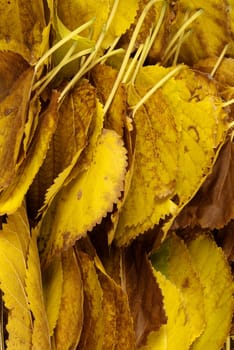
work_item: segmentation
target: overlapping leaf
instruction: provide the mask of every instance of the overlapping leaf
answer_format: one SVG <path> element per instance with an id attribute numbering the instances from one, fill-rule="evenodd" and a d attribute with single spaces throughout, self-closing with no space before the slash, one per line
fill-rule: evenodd
<path id="1" fill-rule="evenodd" d="M 8 186 L 14 179 L 20 159 L 23 156 L 20 154 L 21 148 L 21 144 L 24 133 L 24 125 L 26 121 L 27 115 L 28 101 L 30 96 L 33 74 L 33 69 L 28 67 L 25 61 L 18 55 L 10 53 L 4 53 L 0 53 L 1 65 L 0 69 L 1 85 L 0 125 L 2 131 L 0 138 L 0 159 L 1 163 L 0 178 L 0 190 L 2 190 Z"/>
<path id="2" fill-rule="evenodd" d="M 184 243 L 177 237 L 173 235 L 165 241 L 155 255 L 152 256 L 152 262 L 155 269 L 159 271 L 170 281 L 171 281 L 180 292 L 180 298 L 185 308 L 186 319 L 183 325 L 182 332 L 180 337 L 183 338 L 183 349 L 189 349 L 194 340 L 200 336 L 206 324 L 202 286 L 198 274 L 194 267 L 189 253 Z M 169 341 L 171 329 L 168 329 L 168 339 Z M 172 348 L 172 344 L 168 348 Z"/>
<path id="3" fill-rule="evenodd" d="M 8 311 L 8 318 L 6 327 L 8 334 L 8 338 L 6 342 L 8 349 L 29 349 L 33 348 L 38 349 L 42 346 L 50 350 L 50 343 L 48 323 L 45 312 L 42 291 L 39 259 L 36 245 L 35 236 L 31 238 L 26 213 L 24 207 L 22 207 L 12 215 L 8 217 L 8 221 L 1 230 L 0 245 L 1 272 L 0 273 L 1 289 L 4 294 L 3 300 Z"/>
<path id="4" fill-rule="evenodd" d="M 56 127 L 58 117 L 57 108 L 57 101 L 58 95 L 55 91 L 51 98 L 51 101 L 49 106 L 40 117 L 40 121 L 37 130 L 37 132 L 26 158 L 19 169 L 17 175 L 8 187 L 1 193 L 0 198 L 0 214 L 11 213 L 16 210 L 20 207 L 26 193 L 33 180 L 44 160 L 51 139 Z"/>
<path id="5" fill-rule="evenodd" d="M 222 110 L 221 100 L 217 99 L 215 86 L 207 79 L 185 67 L 178 77 L 170 79 L 163 87 L 155 92 L 134 115 L 134 120 L 136 124 L 136 144 L 134 168 L 130 188 L 122 209 L 116 235 L 117 244 L 125 244 L 141 233 L 151 228 L 167 215 L 175 216 L 182 206 L 192 198 L 211 168 L 215 154 L 214 150 L 224 140 L 225 128 L 225 114 Z M 138 75 L 135 86 L 129 90 L 129 105 L 135 105 L 169 70 L 158 66 L 149 66 L 143 68 Z M 202 118 L 205 112 L 206 118 Z"/>
<path id="6" fill-rule="evenodd" d="M 26 60 L 32 64 L 36 62 L 48 48 L 49 32 L 49 26 L 46 26 L 46 22 L 44 14 L 44 8 L 43 3 L 39 0 L 27 2 L 20 0 L 12 0 L 7 2 L 1 1 L 0 6 L 1 19 L 0 24 L 0 50 L 8 50 L 22 55 Z"/>
<path id="7" fill-rule="evenodd" d="M 205 316 L 206 314 L 207 325 L 201 337 L 196 340 L 192 347 L 193 350 L 200 350 L 209 347 L 215 350 L 219 350 L 223 345 L 230 329 L 234 306 L 233 293 L 233 285 L 231 273 L 225 257 L 221 249 L 217 247 L 213 240 L 206 235 L 201 235 L 189 243 L 188 246 L 192 259 L 194 265 L 198 271 L 204 292 Z"/>
<path id="8" fill-rule="evenodd" d="M 49 258 L 63 250 L 65 246 L 68 247 L 73 244 L 78 239 L 83 236 L 97 224 L 101 222 L 102 218 L 113 208 L 113 204 L 117 201 L 123 188 L 123 181 L 125 173 L 126 163 L 125 155 L 126 151 L 119 136 L 113 131 L 104 129 L 96 148 L 93 161 L 87 171 L 83 171 L 80 175 L 60 191 L 53 204 L 49 209 L 53 214 L 53 221 L 49 221 L 47 213 L 45 219 L 42 223 L 41 234 L 44 235 L 43 229 L 50 233 L 50 238 L 47 234 L 48 239 L 44 255 Z"/>

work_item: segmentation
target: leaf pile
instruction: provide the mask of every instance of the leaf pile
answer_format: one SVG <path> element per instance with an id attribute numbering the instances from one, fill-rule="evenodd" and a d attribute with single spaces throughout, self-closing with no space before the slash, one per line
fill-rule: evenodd
<path id="1" fill-rule="evenodd" d="M 234 211 L 234 152 L 233 148 L 234 52 L 234 4 L 230 1 L 185 1 L 130 0 L 127 7 L 123 0 L 105 1 L 26 1 L 10 0 L 6 4 L 0 3 L 0 156 L 1 163 L 0 176 L 0 309 L 0 349 L 86 349 L 197 350 L 204 349 L 221 350 L 231 330 L 233 313 Z"/>

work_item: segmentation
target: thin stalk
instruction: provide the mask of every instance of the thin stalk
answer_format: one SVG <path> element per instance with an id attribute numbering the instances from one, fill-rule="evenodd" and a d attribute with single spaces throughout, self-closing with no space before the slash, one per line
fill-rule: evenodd
<path id="1" fill-rule="evenodd" d="M 173 55 L 176 51 L 178 47 L 179 46 L 174 46 L 168 54 L 169 55 L 165 56 L 163 63 L 165 65 L 168 61 Z M 181 40 L 181 45 L 183 44 L 186 39 L 187 41 L 187 39 L 191 34 L 193 30 L 191 29 L 189 29 L 184 35 L 182 39 Z"/>
<path id="2" fill-rule="evenodd" d="M 133 70 L 137 63 L 138 59 L 141 54 L 144 47 L 144 44 L 140 44 L 140 45 L 137 50 L 136 55 L 135 53 L 134 57 L 129 65 L 129 66 L 122 80 L 123 85 L 124 84 L 127 84 L 129 76 L 131 75 Z"/>
<path id="3" fill-rule="evenodd" d="M 169 52 L 175 43 L 188 26 L 198 18 L 204 11 L 203 9 L 200 9 L 194 13 L 185 23 L 184 22 L 178 31 L 177 31 L 169 43 L 164 52 L 164 54 L 162 58 L 164 62 L 165 57 Z"/>
<path id="4" fill-rule="evenodd" d="M 174 76 L 182 69 L 185 68 L 181 65 L 179 66 L 178 66 L 171 71 L 151 88 L 136 105 L 131 107 L 132 111 L 133 118 L 136 112 L 151 96 L 162 86 L 169 80 Z"/>
<path id="5" fill-rule="evenodd" d="M 222 104 L 223 109 L 224 108 L 234 103 L 234 98 L 230 100 L 223 103 Z"/>
<path id="6" fill-rule="evenodd" d="M 78 72 L 71 80 L 64 89 L 61 93 L 58 102 L 60 103 L 68 92 L 76 83 L 87 71 L 87 67 L 89 67 L 89 66 L 94 59 L 98 52 L 102 44 L 106 34 L 110 26 L 113 19 L 118 6 L 119 0 L 115 0 L 109 17 L 107 22 L 102 31 L 98 39 L 93 51 L 84 63 L 81 68 Z"/>
<path id="7" fill-rule="evenodd" d="M 73 31 L 68 35 L 59 41 L 46 52 L 40 59 L 37 63 L 35 67 L 35 71 L 38 71 L 39 67 L 43 64 L 46 59 L 50 56 L 57 50 L 62 46 L 76 35 L 93 25 L 95 18 L 92 19 L 84 24 Z"/>
<path id="8" fill-rule="evenodd" d="M 163 0 L 151 0 L 145 7 L 139 19 L 135 28 L 125 55 L 120 69 L 114 84 L 111 91 L 110 95 L 109 95 L 104 107 L 104 115 L 105 115 L 110 106 L 115 95 L 119 85 L 122 79 L 128 62 L 133 49 L 138 35 L 141 27 L 148 12 L 153 5 L 157 2 L 161 1 Z"/>
<path id="9" fill-rule="evenodd" d="M 114 49 L 116 46 L 120 38 L 120 36 L 116 38 L 110 47 L 107 52 L 107 54 L 110 54 L 113 50 L 114 52 Z M 101 64 L 104 64 L 106 60 L 109 56 L 105 58 L 106 59 L 101 60 Z"/>
<path id="10" fill-rule="evenodd" d="M 222 61 L 228 49 L 229 45 L 230 44 L 227 44 L 222 51 L 213 69 L 212 68 L 212 72 L 210 74 L 211 77 L 215 77 L 214 76 Z"/>
<path id="11" fill-rule="evenodd" d="M 173 66 L 175 66 L 177 63 L 178 58 L 179 54 L 182 44 L 184 41 L 183 39 L 185 35 L 185 31 L 184 29 L 181 33 L 181 34 L 178 40 L 178 44 L 176 46 L 176 50 L 173 62 Z M 189 16 L 189 12 L 187 11 L 186 10 L 184 22 L 186 23 L 186 20 L 187 22 Z"/>

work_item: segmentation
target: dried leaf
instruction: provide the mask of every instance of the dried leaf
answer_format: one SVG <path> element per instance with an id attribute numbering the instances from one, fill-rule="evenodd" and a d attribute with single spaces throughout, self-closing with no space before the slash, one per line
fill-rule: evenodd
<path id="1" fill-rule="evenodd" d="M 80 269 L 73 248 L 71 248 L 62 254 L 61 261 L 62 259 L 63 279 L 63 284 L 62 297 L 60 307 L 59 316 L 56 327 L 54 333 L 54 337 L 55 349 L 61 350 L 72 349 L 76 349 L 79 341 L 83 325 L 83 288 Z"/>
<path id="2" fill-rule="evenodd" d="M 47 207 L 58 192 L 76 164 L 84 148 L 88 142 L 88 134 L 92 120 L 96 112 L 96 96 L 94 88 L 88 82 L 84 81 L 67 96 L 63 102 L 58 112 L 59 116 L 57 126 L 50 143 L 50 146 L 45 159 L 31 187 L 27 197 L 30 204 L 30 208 L 34 207 L 34 214 L 43 206 L 43 210 Z"/>
<path id="3" fill-rule="evenodd" d="M 152 255 L 151 260 L 154 268 L 159 271 L 177 287 L 181 293 L 182 300 L 185 307 L 186 319 L 183 329 L 184 334 L 186 334 L 185 340 L 187 340 L 186 349 L 193 343 L 195 339 L 199 337 L 203 331 L 205 326 L 205 320 L 204 307 L 202 286 L 198 275 L 192 263 L 188 250 L 183 241 L 173 234 L 161 245 L 159 250 L 154 254 Z"/>
<path id="4" fill-rule="evenodd" d="M 7 2 L 1 1 L 0 4 L 0 12 L 1 16 L 0 25 L 0 50 L 8 50 L 22 55 L 26 60 L 32 64 L 36 62 L 40 56 L 44 53 L 48 46 L 49 32 L 49 26 L 46 27 L 43 2 L 38 0 L 34 1 L 11 0 Z"/>
<path id="5" fill-rule="evenodd" d="M 105 350 L 112 349 L 122 349 L 131 350 L 135 348 L 135 336 L 133 328 L 133 324 L 129 307 L 127 296 L 123 291 L 121 287 L 116 284 L 106 273 L 102 271 L 98 271 L 98 277 L 102 288 L 103 294 L 103 301 L 104 331 L 105 329 L 104 338 Z"/>
<path id="6" fill-rule="evenodd" d="M 220 350 L 222 347 L 229 333 L 234 308 L 232 275 L 226 259 L 221 249 L 217 247 L 213 240 L 208 235 L 200 235 L 187 244 L 192 258 L 193 263 L 199 274 L 204 293 L 205 316 L 206 314 L 207 325 L 201 337 L 196 340 L 192 347 L 192 350 L 199 350 L 207 348 L 212 348 L 212 350 Z"/>
<path id="7" fill-rule="evenodd" d="M 52 261 L 42 273 L 43 283 L 43 288 L 46 311 L 49 325 L 50 332 L 50 336 L 52 336 L 58 320 L 61 301 L 62 296 L 63 282 L 63 271 L 62 266 L 61 257 L 54 258 Z"/>
<path id="8" fill-rule="evenodd" d="M 32 237 L 30 241 L 29 250 L 27 258 L 27 262 L 26 281 L 25 279 L 26 286 L 26 290 L 28 301 L 32 315 L 33 324 L 32 337 L 32 349 L 39 350 L 43 348 L 46 349 L 50 349 L 50 332 L 49 327 L 44 301 L 43 293 L 41 276 L 40 263 L 37 246 L 37 242 L 36 231 L 33 231 Z"/>
<path id="9" fill-rule="evenodd" d="M 95 269 L 94 262 L 87 254 L 80 251 L 78 251 L 78 255 L 80 262 L 84 291 L 84 316 L 83 329 L 78 347 L 77 348 L 78 350 L 89 349 L 95 349 L 99 350 L 103 349 L 104 333 L 104 319 L 102 303 L 103 301 L 103 292 Z"/>
<path id="10" fill-rule="evenodd" d="M 25 210 L 22 206 L 18 211 L 8 217 L 8 221 L 2 228 L 0 238 L 0 263 L 1 267 L 0 272 L 0 277 L 1 289 L 3 293 L 3 298 L 5 306 L 8 311 L 8 319 L 6 327 L 8 334 L 8 338 L 6 343 L 9 350 L 17 349 L 21 350 L 31 349 L 33 322 L 30 311 L 27 297 L 25 289 L 26 269 L 26 261 L 30 238 L 30 233 Z"/>
<path id="11" fill-rule="evenodd" d="M 51 98 L 51 102 L 47 110 L 41 115 L 36 135 L 28 153 L 26 159 L 20 168 L 14 180 L 6 190 L 1 193 L 0 198 L 0 214 L 11 213 L 15 211 L 20 206 L 27 191 L 35 176 L 43 162 L 52 136 L 55 130 L 58 116 L 57 111 L 57 99 L 58 95 L 55 91 Z"/>
<path id="12" fill-rule="evenodd" d="M 118 245 L 125 245 L 138 235 L 151 228 L 167 215 L 172 215 L 173 219 L 181 209 L 194 195 L 212 167 L 216 149 L 223 142 L 227 125 L 225 120 L 227 116 L 223 110 L 221 100 L 217 96 L 217 91 L 214 84 L 206 78 L 185 67 L 176 78 L 172 78 L 153 94 L 134 114 L 134 119 L 136 126 L 136 145 L 132 179 L 124 204 L 121 209 L 120 216 L 115 238 Z M 171 68 L 167 69 L 157 66 L 147 66 L 142 68 L 137 77 L 135 87 L 129 88 L 129 103 L 134 106 L 156 83 L 160 81 Z"/>
<path id="13" fill-rule="evenodd" d="M 27 116 L 27 109 L 30 96 L 33 73 L 33 68 L 28 68 L 20 74 L 20 70 L 18 80 L 15 74 L 9 77 L 9 84 L 8 89 L 3 92 L 1 97 L 3 98 L 0 105 L 0 127 L 2 131 L 0 137 L 0 159 L 1 163 L 0 176 L 0 190 L 2 190 L 8 186 L 14 179 L 17 169 L 17 165 L 24 133 L 24 127 Z M 12 55 L 9 55 L 9 60 L 11 64 L 5 70 L 2 74 L 7 74 L 4 79 L 8 80 L 8 69 L 14 64 Z M 21 58 L 17 59 L 18 55 L 15 55 L 16 63 L 16 68 L 19 64 L 22 69 L 25 64 L 21 62 Z M 7 59 L 8 55 L 5 55 L 3 62 Z M 12 80 L 16 78 L 14 82 Z"/>
<path id="14" fill-rule="evenodd" d="M 93 161 L 87 171 L 84 171 L 81 175 L 62 190 L 55 199 L 55 207 L 49 210 L 53 210 L 53 221 L 48 223 L 45 218 L 46 231 L 50 233 L 50 237 L 46 243 L 46 248 L 43 255 L 50 259 L 54 254 L 58 254 L 62 250 L 72 245 L 78 239 L 83 236 L 89 231 L 98 223 L 100 223 L 102 219 L 108 212 L 112 210 L 114 204 L 120 196 L 123 186 L 126 164 L 125 156 L 126 152 L 119 136 L 113 131 L 104 129 L 101 137 L 97 146 Z M 42 235 L 44 229 L 42 224 Z M 95 184 L 92 180 L 95 179 Z"/>
<path id="15" fill-rule="evenodd" d="M 134 325 L 136 344 L 138 347 L 145 344 L 149 333 L 157 331 L 162 325 L 166 323 L 166 318 L 163 306 L 163 299 L 161 290 L 155 279 L 153 271 L 145 252 L 139 246 L 134 248 L 129 248 L 124 255 L 122 266 L 123 271 L 121 277 L 127 293 L 128 295 L 129 304 L 133 319 Z"/>

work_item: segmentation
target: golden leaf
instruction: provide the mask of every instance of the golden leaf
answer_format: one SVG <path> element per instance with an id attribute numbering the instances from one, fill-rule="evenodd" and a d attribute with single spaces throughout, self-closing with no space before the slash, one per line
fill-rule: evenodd
<path id="1" fill-rule="evenodd" d="M 64 350 L 75 349 L 79 342 L 82 329 L 83 325 L 83 286 L 81 276 L 80 268 L 77 262 L 73 247 L 65 252 L 63 252 L 61 258 L 62 262 L 63 276 L 63 284 L 62 297 L 60 307 L 59 316 L 56 327 L 54 333 L 54 339 L 55 349 Z"/>
<path id="2" fill-rule="evenodd" d="M 204 329 L 206 320 L 204 310 L 204 306 L 202 286 L 196 270 L 193 265 L 189 252 L 184 242 L 175 235 L 173 235 L 166 239 L 155 254 L 153 254 L 151 260 L 154 268 L 162 273 L 168 279 L 180 290 L 182 299 L 185 306 L 186 320 L 182 330 L 186 335 L 188 349 L 196 338 L 200 336 Z"/>
<path id="3" fill-rule="evenodd" d="M 118 245 L 128 244 L 131 239 L 151 228 L 167 215 L 171 214 L 173 219 L 179 211 L 194 195 L 212 167 L 215 155 L 215 150 L 224 140 L 227 124 L 225 120 L 226 115 L 222 108 L 221 99 L 217 97 L 216 86 L 206 78 L 185 67 L 176 78 L 172 78 L 160 88 L 140 106 L 136 108 L 139 102 L 155 85 L 161 81 L 171 69 L 157 66 L 148 66 L 141 69 L 136 79 L 135 86 L 129 88 L 129 102 L 133 107 L 134 120 L 136 125 L 136 145 L 131 184 L 124 203 L 121 209 L 119 222 L 115 236 Z"/>
<path id="4" fill-rule="evenodd" d="M 33 76 L 33 68 L 28 68 L 21 72 L 19 71 L 24 68 L 26 64 L 25 63 L 20 56 L 6 53 L 6 54 L 1 53 L 0 58 L 3 62 L 0 67 L 2 76 L 4 74 L 3 82 L 6 78 L 7 83 L 3 84 L 1 91 L 0 118 L 0 127 L 2 131 L 0 137 L 0 159 L 1 163 L 0 176 L 0 190 L 2 190 L 8 186 L 13 180 L 17 170 L 17 165 L 19 161 L 21 149 L 21 145 L 24 133 L 24 127 L 26 120 L 28 103 L 30 95 Z M 18 71 L 19 77 L 16 72 L 8 73 L 14 65 L 20 69 Z"/>
<path id="5" fill-rule="evenodd" d="M 42 231 L 50 232 L 50 235 L 46 243 L 46 247 L 43 255 L 50 259 L 53 255 L 58 253 L 66 247 L 70 246 L 78 239 L 83 236 L 97 224 L 101 222 L 102 218 L 111 210 L 120 196 L 123 186 L 126 164 L 126 151 L 119 136 L 113 131 L 104 129 L 96 148 L 93 161 L 87 171 L 84 172 L 60 191 L 49 211 L 53 211 L 53 221 L 47 222 L 46 216 L 42 223 L 41 231 L 43 236 L 47 234 Z"/>
<path id="6" fill-rule="evenodd" d="M 51 98 L 51 102 L 47 110 L 41 115 L 36 135 L 25 160 L 19 169 L 17 175 L 12 183 L 1 193 L 0 198 L 0 214 L 10 213 L 14 212 L 18 208 L 19 208 L 27 191 L 44 160 L 51 138 L 55 130 L 58 116 L 57 111 L 57 93 L 54 93 Z"/>
<path id="7" fill-rule="evenodd" d="M 199 274 L 204 293 L 204 299 L 205 313 L 207 324 L 203 334 L 196 340 L 191 349 L 194 350 L 199 350 L 207 348 L 212 348 L 212 350 L 220 350 L 222 347 L 228 335 L 231 324 L 234 307 L 233 292 L 233 285 L 231 271 L 226 259 L 222 250 L 216 246 L 215 243 L 209 236 L 202 234 L 188 243 L 188 247 L 192 258 L 193 263 Z"/>
<path id="8" fill-rule="evenodd" d="M 33 323 L 32 338 L 32 349 L 38 350 L 42 349 L 50 349 L 50 332 L 49 327 L 44 301 L 43 293 L 41 276 L 40 263 L 37 246 L 37 242 L 36 231 L 33 231 L 29 246 L 27 260 L 26 281 L 25 279 L 26 287 L 25 289 L 26 291 L 29 305 L 32 316 Z"/>
<path id="9" fill-rule="evenodd" d="M 27 350 L 31 349 L 33 322 L 31 315 L 25 288 L 27 251 L 28 252 L 30 237 L 30 233 L 25 210 L 22 206 L 18 211 L 8 217 L 8 222 L 2 227 L 0 238 L 0 263 L 1 267 L 0 272 L 0 277 L 1 289 L 3 293 L 3 299 L 8 312 L 8 318 L 6 328 L 9 335 L 6 343 L 9 350 L 18 349 Z"/>
<path id="10" fill-rule="evenodd" d="M 47 48 L 48 44 L 49 34 L 48 30 L 49 26 L 46 27 L 43 2 L 38 0 L 32 2 L 20 0 L 12 0 L 7 2 L 1 1 L 0 4 L 0 50 L 8 50 L 22 55 L 28 62 L 32 64 L 36 62 L 38 58 L 42 55 Z"/>

